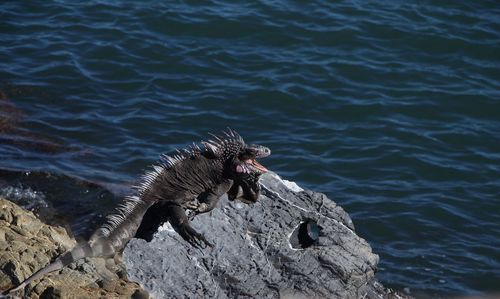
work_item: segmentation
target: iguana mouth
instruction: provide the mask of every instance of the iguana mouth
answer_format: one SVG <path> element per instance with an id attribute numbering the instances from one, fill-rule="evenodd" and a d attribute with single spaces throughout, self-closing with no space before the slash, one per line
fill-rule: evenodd
<path id="1" fill-rule="evenodd" d="M 261 172 L 261 173 L 265 173 L 268 172 L 268 169 L 266 168 L 255 160 L 256 159 L 249 159 L 245 161 L 245 163 Z"/>

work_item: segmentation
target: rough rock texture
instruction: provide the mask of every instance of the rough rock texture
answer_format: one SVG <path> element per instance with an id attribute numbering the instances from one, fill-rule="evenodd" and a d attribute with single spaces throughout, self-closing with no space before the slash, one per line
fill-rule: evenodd
<path id="1" fill-rule="evenodd" d="M 11 202 L 0 198 L 0 293 L 19 283 L 35 271 L 43 267 L 60 254 L 74 246 L 75 240 L 69 237 L 63 228 L 50 226 L 43 223 L 31 212 L 25 210 Z M 136 283 L 132 283 L 121 280 L 113 273 L 109 271 L 104 273 L 104 259 L 89 259 L 79 261 L 59 271 L 49 274 L 42 279 L 27 286 L 25 294 L 21 291 L 13 295 L 29 298 L 128 298 L 145 294 Z M 105 280 L 103 275 L 108 275 Z"/>
<path id="2" fill-rule="evenodd" d="M 193 248 L 168 226 L 158 232 L 150 243 L 137 239 L 130 241 L 124 252 L 124 259 L 130 280 L 138 282 L 155 298 L 192 298 L 196 297 L 217 298 L 398 298 L 402 296 L 385 289 L 375 278 L 378 257 L 365 240 L 356 235 L 351 219 L 344 210 L 323 194 L 303 190 L 295 184 L 281 180 L 277 175 L 271 173 L 262 177 L 263 195 L 257 204 L 250 206 L 236 202 L 230 202 L 225 198 L 220 202 L 218 207 L 208 214 L 198 215 L 191 224 L 208 239 L 215 247 L 202 250 Z"/>

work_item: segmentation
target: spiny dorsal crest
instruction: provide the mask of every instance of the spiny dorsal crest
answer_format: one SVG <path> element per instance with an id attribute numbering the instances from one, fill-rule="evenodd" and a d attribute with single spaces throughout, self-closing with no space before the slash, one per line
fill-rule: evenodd
<path id="1" fill-rule="evenodd" d="M 218 158 L 223 160 L 231 158 L 239 152 L 245 145 L 243 138 L 236 132 L 228 127 L 227 131 L 223 132 L 224 136 L 220 136 L 212 134 L 210 134 L 214 139 L 201 142 L 205 145 L 205 150 L 213 155 Z"/>
<path id="2" fill-rule="evenodd" d="M 139 196 L 143 195 L 156 180 L 161 173 L 171 168 L 185 160 L 202 154 L 202 151 L 197 144 L 193 143 L 188 149 L 176 150 L 176 154 L 170 155 L 162 154 L 160 157 L 160 161 L 159 165 L 153 165 L 151 170 L 144 173 L 141 178 L 139 183 L 134 187 L 138 192 Z M 202 141 L 202 143 L 205 147 L 205 151 L 217 158 L 223 160 L 231 158 L 239 152 L 241 148 L 245 146 L 243 138 L 236 132 L 228 127 L 227 131 L 224 131 L 222 136 L 210 134 L 215 140 Z"/>
<path id="3" fill-rule="evenodd" d="M 141 206 L 145 204 L 140 197 L 133 195 L 129 196 L 126 196 L 123 202 L 120 203 L 113 214 L 107 216 L 104 224 L 93 234 L 96 236 L 100 236 L 107 237 L 114 232 L 116 228 L 120 226 L 123 222 L 127 220 L 127 217 L 136 211 L 141 209 Z"/>

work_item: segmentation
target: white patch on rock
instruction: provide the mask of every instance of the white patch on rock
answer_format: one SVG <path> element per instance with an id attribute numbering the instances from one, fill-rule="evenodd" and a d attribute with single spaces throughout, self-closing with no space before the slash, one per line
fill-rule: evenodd
<path id="1" fill-rule="evenodd" d="M 285 186 L 292 191 L 296 192 L 300 192 L 304 190 L 304 189 L 297 185 L 295 182 L 286 180 L 282 179 L 284 180 L 282 180 Z"/>
<path id="2" fill-rule="evenodd" d="M 295 230 L 297 230 L 298 227 L 303 223 L 305 222 L 303 221 L 302 221 L 292 230 L 291 231 L 287 236 L 288 244 L 288 245 L 291 250 L 296 251 L 302 250 L 304 249 L 294 248 L 292 245 L 290 241 L 291 241 L 291 238 Z"/>
<path id="3" fill-rule="evenodd" d="M 175 231 L 169 222 L 166 222 L 158 228 L 157 232 L 166 231 L 175 232 Z"/>
<path id="4" fill-rule="evenodd" d="M 272 173 L 272 177 L 273 176 L 283 183 L 284 186 L 290 190 L 294 192 L 299 192 L 304 191 L 304 189 L 297 185 L 295 182 L 286 180 L 281 178 L 278 174 L 274 173 Z"/>
<path id="5" fill-rule="evenodd" d="M 244 204 L 240 202 L 236 202 L 235 204 L 235 208 L 238 209 L 242 209 L 246 207 L 246 205 L 244 205 Z"/>

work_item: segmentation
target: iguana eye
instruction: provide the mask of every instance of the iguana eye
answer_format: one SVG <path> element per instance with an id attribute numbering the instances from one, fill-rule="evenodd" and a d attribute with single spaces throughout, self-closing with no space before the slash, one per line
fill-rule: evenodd
<path id="1" fill-rule="evenodd" d="M 242 161 L 246 161 L 255 157 L 255 151 L 254 151 L 250 149 L 245 149 L 243 152 L 238 155 L 239 160 Z"/>

